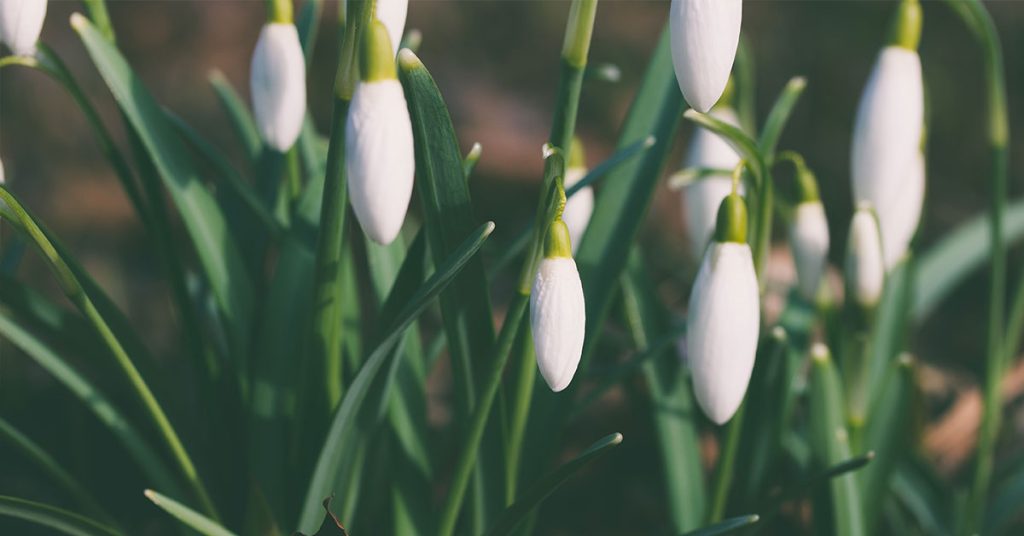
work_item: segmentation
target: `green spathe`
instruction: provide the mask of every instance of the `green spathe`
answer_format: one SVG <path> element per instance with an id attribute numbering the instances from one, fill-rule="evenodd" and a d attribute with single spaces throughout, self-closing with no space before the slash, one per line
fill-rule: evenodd
<path id="1" fill-rule="evenodd" d="M 397 80 L 397 73 L 390 39 L 386 28 L 381 21 L 375 19 L 367 27 L 363 36 L 363 42 L 360 49 L 360 61 L 361 79 L 365 82 L 370 82 L 388 80 Z"/>
<path id="2" fill-rule="evenodd" d="M 735 190 L 723 200 L 718 210 L 715 237 L 716 242 L 727 242 L 746 243 L 748 222 L 747 208 L 744 200 Z"/>
<path id="3" fill-rule="evenodd" d="M 571 241 L 567 225 L 560 217 L 552 223 L 549 229 L 548 236 L 545 245 L 545 258 L 572 258 Z"/>

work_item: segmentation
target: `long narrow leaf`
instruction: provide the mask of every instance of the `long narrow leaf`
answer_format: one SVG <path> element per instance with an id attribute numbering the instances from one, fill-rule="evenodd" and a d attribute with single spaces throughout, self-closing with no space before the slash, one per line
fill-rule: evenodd
<path id="1" fill-rule="evenodd" d="M 766 155 L 773 155 L 782 132 L 790 116 L 805 88 L 807 83 L 805 77 L 794 77 L 789 81 L 776 101 L 767 118 L 765 125 L 758 142 L 761 151 Z"/>
<path id="2" fill-rule="evenodd" d="M 330 494 L 335 475 L 347 452 L 342 443 L 349 440 L 348 433 L 354 424 L 380 369 L 384 368 L 386 358 L 393 355 L 392 351 L 404 335 L 405 331 L 426 307 L 430 301 L 448 287 L 455 277 L 476 253 L 494 228 L 493 223 L 487 223 L 476 230 L 455 251 L 420 288 L 405 306 L 386 335 L 371 354 L 350 386 L 334 416 L 316 464 L 301 510 L 299 529 L 308 532 L 314 528 L 319 518 L 319 506 L 322 500 Z"/>
<path id="3" fill-rule="evenodd" d="M 209 75 L 208 79 L 242 146 L 251 163 L 255 163 L 262 151 L 262 142 L 254 120 L 241 97 L 222 72 L 214 69 Z"/>
<path id="4" fill-rule="evenodd" d="M 683 536 L 716 536 L 733 532 L 757 523 L 760 519 L 758 515 L 754 514 L 730 518 L 706 527 L 701 528 L 684 534 Z"/>
<path id="5" fill-rule="evenodd" d="M 621 444 L 623 437 L 621 433 L 614 433 L 599 440 L 585 450 L 577 457 L 564 464 L 525 490 L 517 501 L 503 512 L 491 528 L 485 533 L 489 536 L 502 536 L 511 533 L 525 517 L 574 475 L 582 469 L 595 461 L 611 448 Z"/>
<path id="6" fill-rule="evenodd" d="M 180 503 L 155 491 L 146 489 L 144 492 L 145 496 L 157 506 L 186 525 L 205 536 L 234 536 L 234 534 L 215 522 Z"/>
<path id="7" fill-rule="evenodd" d="M 73 536 L 117 536 L 121 533 L 98 522 L 68 511 L 45 504 L 8 496 L 0 496 L 0 516 L 6 516 L 24 520 L 53 529 L 61 533 Z"/>

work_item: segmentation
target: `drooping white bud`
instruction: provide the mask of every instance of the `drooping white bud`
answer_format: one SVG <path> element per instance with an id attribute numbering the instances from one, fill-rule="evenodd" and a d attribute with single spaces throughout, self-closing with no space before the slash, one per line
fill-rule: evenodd
<path id="1" fill-rule="evenodd" d="M 0 37 L 16 56 L 30 56 L 34 54 L 45 17 L 47 8 L 47 0 L 0 0 Z"/>
<path id="2" fill-rule="evenodd" d="M 796 208 L 790 232 L 790 240 L 797 273 L 798 285 L 801 295 L 808 300 L 813 300 L 816 296 L 827 261 L 827 256 L 829 248 L 829 229 L 823 205 L 819 200 L 802 202 Z"/>
<path id="3" fill-rule="evenodd" d="M 692 372 L 695 397 L 704 412 L 716 424 L 723 424 L 731 418 L 743 400 L 754 365 L 760 326 L 759 289 L 750 248 L 744 243 L 715 241 L 708 247 L 696 279 L 689 303 L 687 323 L 687 361 Z"/>
<path id="4" fill-rule="evenodd" d="M 568 228 L 574 255 L 592 216 L 594 204 L 594 193 L 592 187 L 588 186 L 583 188 L 567 199 L 563 215 L 564 220 Z M 580 167 L 569 167 L 565 173 L 565 185 L 567 189 L 577 183 L 587 174 L 587 169 Z"/>
<path id="5" fill-rule="evenodd" d="M 581 282 L 575 262 L 571 257 L 563 256 L 548 257 L 542 260 L 533 283 L 530 298 L 530 319 L 537 362 L 543 378 L 552 391 L 559 392 L 569 385 L 576 371 L 581 357 L 584 340 L 586 320 L 584 296 Z"/>
<path id="6" fill-rule="evenodd" d="M 731 179 L 727 176 L 712 176 L 696 180 L 686 186 L 682 193 L 684 225 L 689 237 L 693 259 L 701 259 L 705 248 L 714 230 L 718 208 L 722 201 L 731 192 Z M 731 170 L 740 162 L 740 157 L 728 143 L 715 133 L 702 128 L 696 128 L 684 165 L 687 168 L 705 168 Z M 739 126 L 738 118 L 732 108 L 720 107 L 711 112 L 712 116 L 733 126 Z M 740 194 L 743 195 L 743 188 L 740 184 Z"/>
<path id="7" fill-rule="evenodd" d="M 857 114 L 851 152 L 851 167 L 852 187 L 856 203 L 866 202 L 875 207 L 880 224 L 887 268 L 891 268 L 903 255 L 919 219 L 924 189 L 924 173 L 920 147 L 922 138 L 924 113 L 924 96 L 920 59 L 917 51 L 894 45 L 882 49 L 862 96 Z"/>
<path id="8" fill-rule="evenodd" d="M 742 0 L 672 0 L 670 11 L 671 50 L 676 77 L 683 95 L 690 106 L 700 112 L 707 113 L 720 98 L 726 86 L 734 61 L 739 40 L 742 14 Z"/>
<path id="9" fill-rule="evenodd" d="M 385 26 L 389 35 L 393 51 L 392 56 L 396 55 L 403 36 L 406 23 L 408 8 L 408 0 L 375 0 L 375 15 Z"/>
<path id="10" fill-rule="evenodd" d="M 412 193 L 415 167 L 412 128 L 402 87 L 397 80 L 377 80 L 359 83 L 352 98 L 346 126 L 346 162 L 350 200 L 356 216 L 364 232 L 373 240 L 381 244 L 388 244 L 396 238 L 404 221 Z"/>
<path id="11" fill-rule="evenodd" d="M 873 307 L 879 302 L 884 288 L 885 276 L 885 269 L 883 258 L 882 239 L 875 214 L 869 205 L 861 205 L 854 214 L 849 231 L 845 269 L 845 275 L 848 297 L 863 307 Z"/>
<path id="12" fill-rule="evenodd" d="M 266 144 L 278 152 L 285 152 L 293 146 L 301 130 L 306 111 L 306 74 L 305 61 L 295 24 L 290 23 L 268 23 L 263 26 L 253 54 L 251 65 L 251 90 L 255 120 L 261 136 Z"/>

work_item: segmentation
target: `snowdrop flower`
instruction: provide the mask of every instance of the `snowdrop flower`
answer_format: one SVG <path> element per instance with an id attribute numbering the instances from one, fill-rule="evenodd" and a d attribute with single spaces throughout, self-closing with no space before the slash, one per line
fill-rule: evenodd
<path id="1" fill-rule="evenodd" d="M 16 56 L 29 56 L 34 55 L 47 10 L 47 0 L 0 0 L 0 37 Z"/>
<path id="2" fill-rule="evenodd" d="M 406 23 L 408 8 L 408 0 L 375 0 L 375 17 L 382 22 L 387 30 L 392 46 L 392 56 L 394 57 L 397 53 L 403 36 Z"/>
<path id="3" fill-rule="evenodd" d="M 592 215 L 594 204 L 594 191 L 589 185 L 581 189 L 568 199 L 562 216 L 569 230 L 573 254 L 575 254 Z M 571 146 L 571 151 L 569 155 L 569 165 L 565 172 L 564 187 L 569 188 L 586 176 L 587 172 L 584 149 L 582 144 L 578 139 L 574 139 Z"/>
<path id="4" fill-rule="evenodd" d="M 714 241 L 707 248 L 691 294 L 688 311 L 686 349 L 697 401 L 706 415 L 717 424 L 724 424 L 732 417 L 743 400 L 753 368 L 760 329 L 759 287 L 750 248 L 746 242 L 747 213 L 744 201 L 734 190 L 721 204 Z"/>
<path id="5" fill-rule="evenodd" d="M 580 361 L 584 340 L 586 319 L 583 289 L 576 265 L 572 257 L 571 241 L 568 227 L 559 214 L 551 224 L 545 247 L 545 255 L 540 264 L 532 286 L 530 298 L 530 317 L 536 357 L 541 374 L 550 389 L 555 392 L 561 392 L 570 384 Z"/>
<path id="6" fill-rule="evenodd" d="M 381 244 L 388 244 L 396 238 L 404 221 L 412 193 L 415 166 L 412 129 L 407 106 L 402 87 L 397 79 L 395 62 L 387 29 L 379 20 L 374 20 L 365 32 L 360 63 L 362 80 L 357 86 L 353 95 L 346 124 L 346 159 L 348 189 L 355 215 L 365 233 L 373 240 Z"/>
<path id="7" fill-rule="evenodd" d="M 694 181 L 686 186 L 682 194 L 684 225 L 689 237 L 693 259 L 701 259 L 705 248 L 714 232 L 717 212 L 721 203 L 732 190 L 732 181 L 727 176 L 709 176 Z M 705 168 L 731 170 L 739 164 L 740 156 L 726 141 L 716 134 L 703 128 L 697 128 L 694 133 L 684 168 Z M 710 113 L 713 117 L 735 126 L 740 124 L 734 111 L 727 107 L 717 107 Z M 743 196 L 742 184 L 738 193 Z"/>
<path id="8" fill-rule="evenodd" d="M 305 60 L 296 27 L 292 22 L 289 1 L 275 0 L 269 21 L 262 27 L 251 62 L 251 90 L 255 120 L 262 138 L 267 145 L 278 152 L 285 152 L 293 146 L 301 130 L 306 111 L 306 73 Z"/>
<path id="9" fill-rule="evenodd" d="M 889 45 L 880 54 L 862 96 L 857 113 L 851 151 L 851 172 L 853 192 L 856 202 L 869 202 L 877 211 L 885 252 L 885 267 L 890 270 L 905 253 L 921 212 L 924 188 L 924 172 L 920 154 L 924 120 L 924 96 L 920 59 L 917 50 L 921 27 L 921 10 L 917 0 L 904 0 L 901 4 L 894 33 Z"/>
<path id="10" fill-rule="evenodd" d="M 742 0 L 672 0 L 670 11 L 671 50 L 676 77 L 683 95 L 690 106 L 702 113 L 707 113 L 720 98 L 726 86 L 735 57 L 739 39 L 742 14 Z"/>
<path id="11" fill-rule="evenodd" d="M 830 241 L 828 225 L 823 205 L 819 196 L 816 179 L 811 171 L 804 165 L 803 160 L 794 160 L 797 168 L 797 180 L 800 193 L 800 201 L 795 209 L 794 217 L 790 230 L 790 240 L 797 273 L 798 289 L 804 298 L 810 301 L 815 299 L 826 264 Z"/>
<path id="12" fill-rule="evenodd" d="M 882 242 L 876 217 L 870 205 L 860 205 L 856 211 L 851 222 L 847 247 L 845 275 L 848 297 L 864 308 L 872 308 L 879 302 L 884 288 L 885 276 L 885 268 L 883 260 Z"/>

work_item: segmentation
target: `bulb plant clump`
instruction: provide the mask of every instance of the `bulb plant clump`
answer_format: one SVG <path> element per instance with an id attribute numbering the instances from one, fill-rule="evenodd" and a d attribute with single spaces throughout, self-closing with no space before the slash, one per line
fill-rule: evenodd
<path id="1" fill-rule="evenodd" d="M 0 0 L 0 69 L 36 69 L 81 111 L 140 228 L 141 245 L 167 291 L 140 299 L 166 316 L 166 337 L 142 328 L 64 238 L 68 231 L 27 188 L 34 168 L 15 150 L 0 165 L 0 346 L 11 369 L 0 414 L 0 535 L 46 530 L 85 536 L 188 532 L 203 534 L 407 535 L 604 533 L 673 534 L 1016 534 L 1022 529 L 1021 472 L 1002 421 L 1009 376 L 1024 335 L 1024 280 L 1010 288 L 1008 250 L 1023 235 L 1024 200 L 1008 201 L 1010 129 L 1000 40 L 989 13 L 978 0 L 945 1 L 979 45 L 985 83 L 983 119 L 991 156 L 989 212 L 927 245 L 917 232 L 934 210 L 925 198 L 929 130 L 924 73 L 932 66 L 924 15 L 943 7 L 914 0 L 889 1 L 889 22 L 857 102 L 849 102 L 849 182 L 809 151 L 780 147 L 787 124 L 813 77 L 793 76 L 764 115 L 757 114 L 753 60 L 773 62 L 756 38 L 774 18 L 743 26 L 743 0 L 673 0 L 662 7 L 664 27 L 643 74 L 590 56 L 593 39 L 617 39 L 593 0 L 568 2 L 563 47 L 546 59 L 559 66 L 548 138 L 536 163 L 535 206 L 501 203 L 527 224 L 497 232 L 481 196 L 493 167 L 480 142 L 464 153 L 457 126 L 447 106 L 453 95 L 469 99 L 450 74 L 435 80 L 427 66 L 453 63 L 432 47 L 431 27 L 411 28 L 427 7 L 404 0 L 346 0 L 336 7 L 321 0 L 266 0 L 252 31 L 248 103 L 218 70 L 208 79 L 239 146 L 228 152 L 154 97 L 120 35 L 121 3 L 85 0 L 69 20 L 75 41 L 50 39 L 65 29 L 44 0 Z M 914 356 L 916 329 L 973 269 L 990 269 L 980 399 L 969 465 L 955 477 L 941 478 L 924 454 L 922 421 L 932 427 L 941 415 L 922 401 L 924 356 Z M 595 84 L 628 84 L 631 101 L 614 150 L 601 160 L 601 133 L 577 124 Z M 663 225 L 652 205 L 664 183 L 680 192 L 675 226 Z M 94 93 L 61 58 L 81 56 L 107 91 Z M 687 150 L 679 170 L 663 169 L 676 145 Z M 622 450 L 624 422 L 644 439 Z M 4 87 L 4 106 L 16 106 L 25 92 Z M 43 374 L 64 396 L 36 393 Z M 813 121 L 836 114 L 808 109 Z M 46 196 L 68 196 L 62 182 Z"/>

